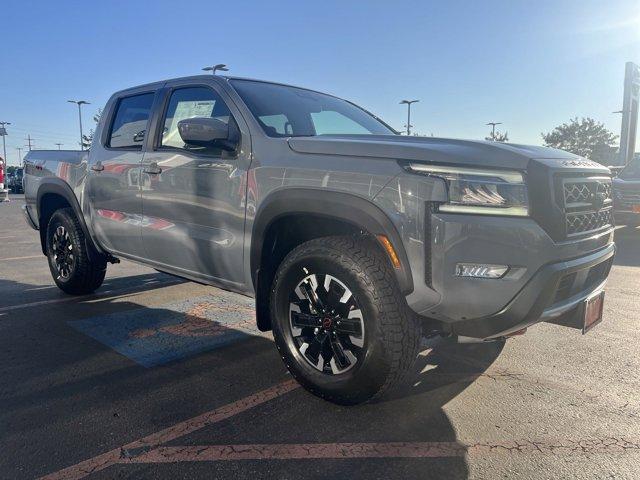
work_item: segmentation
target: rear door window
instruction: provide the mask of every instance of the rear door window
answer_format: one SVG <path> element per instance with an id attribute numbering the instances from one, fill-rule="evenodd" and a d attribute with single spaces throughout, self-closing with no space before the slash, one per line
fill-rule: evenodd
<path id="1" fill-rule="evenodd" d="M 109 134 L 108 147 L 115 148 L 130 148 L 141 149 L 145 136 L 147 130 L 147 126 L 155 93 L 146 93 L 123 98 L 119 101 Z"/>

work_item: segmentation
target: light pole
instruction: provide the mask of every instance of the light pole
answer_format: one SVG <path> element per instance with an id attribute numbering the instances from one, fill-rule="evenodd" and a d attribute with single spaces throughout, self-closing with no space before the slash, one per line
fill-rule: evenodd
<path id="1" fill-rule="evenodd" d="M 72 103 L 77 104 L 78 108 L 79 121 L 80 131 L 80 144 L 81 150 L 84 150 L 83 141 L 82 121 L 81 110 L 81 106 L 85 104 L 89 104 L 91 103 L 83 100 L 68 100 L 69 103 Z"/>
<path id="2" fill-rule="evenodd" d="M 16 147 L 16 149 L 18 152 L 19 160 L 19 164 L 23 164 L 22 163 L 21 151 L 24 149 L 20 147 Z"/>
<path id="3" fill-rule="evenodd" d="M 226 64 L 215 64 L 217 65 L 209 66 L 202 68 L 203 71 L 211 71 L 213 75 L 215 75 L 217 70 L 218 71 L 227 71 L 229 70 Z"/>
<path id="4" fill-rule="evenodd" d="M 413 100 L 405 100 L 407 99 L 400 101 L 400 104 L 406 104 L 407 106 L 407 126 L 406 124 L 407 130 L 407 136 L 409 136 L 411 127 L 412 126 L 410 122 L 411 110 L 411 104 L 414 103 L 421 101 L 417 99 Z"/>
<path id="5" fill-rule="evenodd" d="M 492 140 L 495 140 L 495 129 L 496 125 L 499 125 L 503 123 L 501 122 L 489 122 L 485 125 L 490 126 L 492 126 L 492 132 L 491 136 Z"/>
<path id="6" fill-rule="evenodd" d="M 60 143 L 55 143 L 56 146 L 58 146 L 58 150 L 61 150 L 61 146 L 64 144 Z"/>
<path id="7" fill-rule="evenodd" d="M 10 122 L 0 121 L 0 136 L 2 136 L 3 142 L 3 158 L 6 166 L 7 159 L 6 150 L 6 145 L 5 138 L 7 135 L 6 129 L 6 125 L 11 125 L 11 123 Z"/>

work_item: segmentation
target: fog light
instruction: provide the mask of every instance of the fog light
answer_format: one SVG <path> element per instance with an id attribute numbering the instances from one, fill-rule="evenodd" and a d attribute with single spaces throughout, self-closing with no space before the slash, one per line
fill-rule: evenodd
<path id="1" fill-rule="evenodd" d="M 496 279 L 501 278 L 506 274 L 509 269 L 509 266 L 499 265 L 473 264 L 460 264 L 462 263 L 456 265 L 456 276 L 465 277 L 481 278 Z"/>

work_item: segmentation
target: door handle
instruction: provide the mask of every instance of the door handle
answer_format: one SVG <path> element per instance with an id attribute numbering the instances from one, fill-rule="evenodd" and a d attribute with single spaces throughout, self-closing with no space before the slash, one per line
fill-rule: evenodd
<path id="1" fill-rule="evenodd" d="M 99 161 L 92 165 L 90 169 L 96 172 L 100 172 L 104 170 L 104 167 L 100 161 Z"/>
<path id="2" fill-rule="evenodd" d="M 143 172 L 148 174 L 157 175 L 162 173 L 162 170 L 155 161 L 152 163 L 144 167 Z"/>

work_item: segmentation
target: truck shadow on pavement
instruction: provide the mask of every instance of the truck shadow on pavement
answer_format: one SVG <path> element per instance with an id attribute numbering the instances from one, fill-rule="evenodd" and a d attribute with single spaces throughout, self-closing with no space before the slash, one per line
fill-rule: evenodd
<path id="1" fill-rule="evenodd" d="M 36 285 L 23 283 L 0 277 L 0 313 L 14 307 L 22 307 L 24 303 L 29 304 L 34 302 L 53 301 L 59 301 L 67 303 L 80 303 L 102 297 L 121 294 L 142 292 L 164 287 L 174 284 L 185 283 L 189 281 L 161 273 L 153 273 L 131 276 L 107 278 L 100 289 L 90 295 L 80 296 L 71 296 L 64 293 L 52 282 L 46 285 Z"/>
<path id="2" fill-rule="evenodd" d="M 272 341 L 231 325 L 225 327 L 234 339 L 202 352 L 188 352 L 147 369 L 77 328 L 70 328 L 71 321 L 102 316 L 115 329 L 143 310 L 140 304 L 106 297 L 101 299 L 78 300 L 72 308 L 5 315 L 0 329 L 7 344 L 1 350 L 0 422 L 5 425 L 0 440 L 8 454 L 0 462 L 2 476 L 27 478 L 53 472 L 214 409 L 276 385 L 289 378 Z M 380 443 L 383 454 L 378 458 L 328 456 L 291 459 L 256 458 L 228 461 L 177 461 L 169 463 L 131 463 L 110 465 L 106 478 L 117 476 L 115 472 L 134 478 L 239 478 L 254 472 L 257 478 L 325 478 L 349 476 L 369 478 L 438 478 L 461 479 L 469 477 L 464 446 L 457 442 L 455 431 L 443 407 L 486 373 L 503 348 L 501 343 L 459 345 L 443 339 L 426 342 L 406 385 L 376 403 L 344 408 L 324 401 L 299 388 L 177 440 L 172 444 L 227 446 L 248 445 L 353 444 Z M 394 455 L 394 448 L 414 442 L 443 442 L 460 445 L 455 453 L 415 458 Z M 176 309 L 144 308 L 146 318 L 176 318 Z M 193 321 L 193 312 L 182 312 L 184 322 Z M 153 339 L 153 335 L 139 335 L 138 340 Z M 191 327 L 172 331 L 192 331 Z"/>

